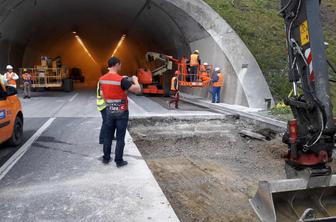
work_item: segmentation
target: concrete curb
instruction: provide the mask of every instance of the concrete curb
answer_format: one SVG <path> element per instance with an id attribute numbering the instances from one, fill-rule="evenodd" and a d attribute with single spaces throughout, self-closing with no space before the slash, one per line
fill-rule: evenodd
<path id="1" fill-rule="evenodd" d="M 238 115 L 241 117 L 240 118 L 261 126 L 262 127 L 269 128 L 276 131 L 277 132 L 282 132 L 287 128 L 287 124 L 285 122 L 274 119 L 264 116 L 260 115 L 256 113 L 248 112 L 221 106 L 214 104 L 208 103 L 201 99 L 197 99 L 185 98 L 181 97 L 180 100 L 187 103 L 206 108 L 208 108 L 217 112 L 224 114 Z"/>

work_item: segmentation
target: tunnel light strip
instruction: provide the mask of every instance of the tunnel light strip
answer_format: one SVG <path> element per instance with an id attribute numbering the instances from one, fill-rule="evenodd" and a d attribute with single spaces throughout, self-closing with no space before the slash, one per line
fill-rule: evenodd
<path id="1" fill-rule="evenodd" d="M 113 57 L 121 46 L 124 41 L 126 37 L 126 34 L 123 34 L 116 47 L 111 57 Z"/>
<path id="2" fill-rule="evenodd" d="M 79 36 L 80 35 L 75 35 L 75 37 L 80 44 L 84 50 L 96 65 L 98 65 L 98 64 L 91 54 L 87 48 L 84 43 Z"/>

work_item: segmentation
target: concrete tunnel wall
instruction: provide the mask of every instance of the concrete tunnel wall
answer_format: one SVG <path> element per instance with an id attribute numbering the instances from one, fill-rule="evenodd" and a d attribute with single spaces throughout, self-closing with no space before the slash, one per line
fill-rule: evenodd
<path id="1" fill-rule="evenodd" d="M 265 108 L 264 98 L 272 98 L 271 94 L 260 69 L 253 56 L 238 36 L 232 29 L 217 13 L 201 0 L 150 0 L 125 0 L 121 1 L 101 0 L 94 1 L 86 0 L 47 0 L 41 1 L 14 0 L 10 1 L 3 1 L 0 6 L 0 30 L 1 34 L 0 47 L 0 66 L 4 68 L 6 64 L 12 64 L 17 67 L 38 65 L 41 54 L 54 57 L 59 55 L 63 57 L 63 62 L 70 67 L 81 67 L 87 80 L 87 86 L 94 86 L 100 74 L 100 70 L 123 33 L 130 31 L 129 35 L 117 54 L 123 61 L 123 72 L 131 76 L 139 66 L 145 66 L 144 56 L 147 51 L 156 51 L 175 56 L 189 55 L 191 51 L 197 48 L 201 51 L 202 62 L 206 62 L 222 67 L 225 78 L 225 84 L 222 92 L 223 102 L 257 108 Z M 95 65 L 79 46 L 71 32 L 75 25 L 81 37 L 97 61 L 99 65 Z M 189 93 L 206 97 L 210 96 L 206 89 L 183 89 Z M 131 30 L 126 30 L 131 27 L 132 20 L 147 1 L 147 5 Z M 168 77 L 165 82 L 170 82 Z"/>

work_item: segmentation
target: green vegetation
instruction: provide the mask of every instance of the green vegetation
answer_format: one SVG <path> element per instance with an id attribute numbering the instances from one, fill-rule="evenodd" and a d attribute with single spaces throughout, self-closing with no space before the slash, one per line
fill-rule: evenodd
<path id="1" fill-rule="evenodd" d="M 276 14 L 280 8 L 280 0 L 204 0 L 218 12 L 232 27 L 239 35 L 254 55 L 260 66 L 270 87 L 272 94 L 277 101 L 280 101 L 289 94 L 291 87 L 287 80 L 287 75 L 288 69 L 284 25 L 283 19 Z M 326 40 L 330 45 L 327 51 L 327 56 L 332 63 L 336 64 L 336 0 L 322 0 L 322 15 L 324 26 Z M 335 95 L 333 100 L 336 107 L 336 84 L 332 84 L 332 94 Z"/>

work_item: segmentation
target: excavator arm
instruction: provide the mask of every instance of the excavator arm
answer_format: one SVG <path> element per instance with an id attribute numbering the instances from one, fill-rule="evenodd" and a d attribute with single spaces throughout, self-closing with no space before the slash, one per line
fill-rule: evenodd
<path id="1" fill-rule="evenodd" d="M 288 145 L 288 152 L 283 155 L 287 179 L 275 181 L 261 181 L 256 195 L 250 202 L 254 210 L 262 221 L 336 221 L 336 177 L 328 165 L 332 160 L 332 154 L 335 144 L 335 127 L 330 96 L 330 90 L 328 70 L 328 63 L 326 57 L 320 9 L 321 0 L 281 0 L 281 9 L 279 14 L 284 18 L 288 51 L 289 71 L 289 81 L 293 87 L 293 95 L 285 100 L 286 104 L 290 106 L 294 117 L 288 124 L 288 129 L 283 138 L 283 142 Z"/>

